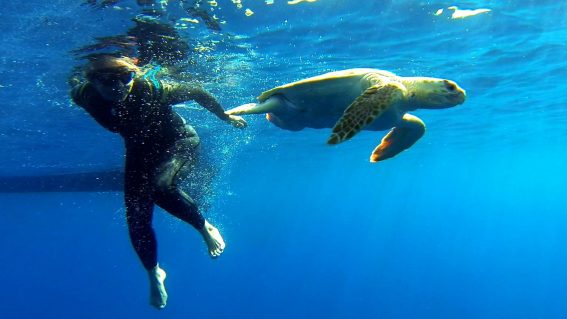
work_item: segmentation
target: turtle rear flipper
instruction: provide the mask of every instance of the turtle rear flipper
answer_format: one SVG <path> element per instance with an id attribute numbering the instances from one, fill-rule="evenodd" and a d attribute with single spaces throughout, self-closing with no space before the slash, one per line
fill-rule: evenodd
<path id="1" fill-rule="evenodd" d="M 378 162 L 393 157 L 413 145 L 418 139 L 422 137 L 425 132 L 425 124 L 418 118 L 409 114 L 405 114 L 400 125 L 391 129 L 387 135 L 382 139 L 380 144 L 375 148 L 370 157 L 370 162 Z"/>
<path id="2" fill-rule="evenodd" d="M 357 133 L 365 126 L 371 123 L 392 105 L 402 99 L 406 91 L 405 87 L 399 83 L 391 82 L 383 84 L 378 84 L 370 87 L 364 91 L 362 95 L 355 99 L 353 103 L 349 105 L 342 116 L 333 128 L 332 133 L 327 142 L 329 144 L 338 144 L 353 137 Z"/>

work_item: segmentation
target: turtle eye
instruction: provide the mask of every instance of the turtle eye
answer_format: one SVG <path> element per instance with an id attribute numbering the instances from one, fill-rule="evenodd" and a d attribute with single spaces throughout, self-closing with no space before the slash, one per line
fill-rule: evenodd
<path id="1" fill-rule="evenodd" d="M 445 84 L 445 85 L 448 91 L 452 91 L 451 92 L 456 90 L 456 85 L 453 83 L 446 80 L 445 81 L 444 80 Z"/>

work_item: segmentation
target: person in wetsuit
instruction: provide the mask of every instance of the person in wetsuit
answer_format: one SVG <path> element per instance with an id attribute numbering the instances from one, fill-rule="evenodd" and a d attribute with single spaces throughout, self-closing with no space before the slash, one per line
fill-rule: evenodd
<path id="1" fill-rule="evenodd" d="M 152 224 L 153 209 L 156 204 L 174 216 L 190 224 L 201 233 L 212 257 L 218 257 L 224 250 L 225 244 L 220 232 L 203 217 L 193 199 L 178 187 L 177 183 L 187 175 L 197 159 L 199 146 L 199 138 L 195 130 L 171 107 L 175 104 L 193 100 L 221 119 L 239 128 L 245 127 L 246 123 L 242 118 L 225 114 L 224 110 L 214 97 L 199 86 L 186 84 L 147 80 L 140 77 L 140 70 L 131 59 L 124 57 L 101 56 L 90 61 L 85 70 L 86 81 L 75 86 L 71 92 L 72 100 L 84 109 L 102 126 L 108 130 L 119 134 L 123 137 L 126 149 L 124 193 L 128 228 L 132 244 L 143 265 L 148 272 L 150 281 L 150 303 L 157 308 L 164 308 L 168 299 L 164 284 L 166 273 L 159 267 L 157 255 L 157 244 Z"/>

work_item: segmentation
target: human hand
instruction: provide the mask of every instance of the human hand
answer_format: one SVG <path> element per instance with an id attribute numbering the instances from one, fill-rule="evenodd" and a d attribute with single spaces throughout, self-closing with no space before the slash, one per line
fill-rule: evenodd
<path id="1" fill-rule="evenodd" d="M 247 126 L 247 122 L 240 116 L 232 115 L 228 115 L 228 120 L 230 123 L 232 125 L 237 128 L 244 128 Z"/>

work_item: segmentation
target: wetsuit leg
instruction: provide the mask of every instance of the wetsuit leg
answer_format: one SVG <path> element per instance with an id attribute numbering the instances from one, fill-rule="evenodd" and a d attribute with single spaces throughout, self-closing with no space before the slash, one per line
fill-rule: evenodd
<path id="1" fill-rule="evenodd" d="M 152 222 L 154 203 L 152 196 L 152 177 L 148 168 L 149 163 L 143 159 L 139 158 L 140 154 L 135 154 L 127 152 L 125 170 L 125 196 L 126 216 L 131 242 L 138 256 L 147 270 L 154 268 L 157 264 L 157 243 L 155 233 L 152 226 Z"/>
<path id="2" fill-rule="evenodd" d="M 166 151 L 166 155 L 156 171 L 154 196 L 156 204 L 174 216 L 188 223 L 197 229 L 203 229 L 205 220 L 201 214 L 195 202 L 189 195 L 179 188 L 178 182 L 184 179 L 191 171 L 196 163 L 198 152 L 198 138 L 186 138 L 177 141 L 175 145 L 170 149 Z"/>

